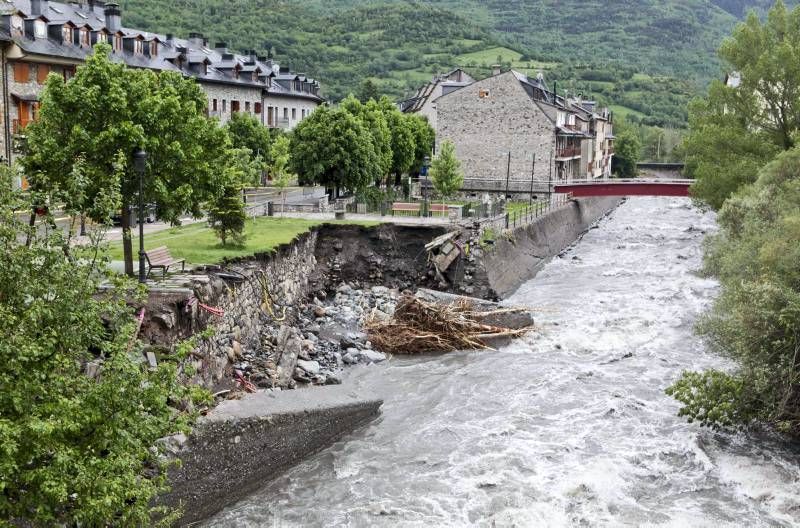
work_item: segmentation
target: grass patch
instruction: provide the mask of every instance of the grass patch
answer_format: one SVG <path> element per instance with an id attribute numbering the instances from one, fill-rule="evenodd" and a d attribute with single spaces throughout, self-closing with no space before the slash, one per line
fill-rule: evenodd
<path id="1" fill-rule="evenodd" d="M 635 116 L 641 119 L 642 118 L 646 117 L 645 114 L 633 109 L 624 106 L 618 105 L 609 105 L 609 109 L 616 115 L 621 117 L 626 118 L 630 116 Z"/>
<path id="2" fill-rule="evenodd" d="M 247 237 L 244 245 L 240 247 L 222 246 L 215 234 L 204 222 L 174 228 L 145 236 L 145 249 L 149 250 L 162 246 L 168 247 L 172 256 L 176 258 L 185 258 L 188 264 L 194 265 L 219 263 L 226 258 L 249 256 L 259 252 L 269 251 L 282 244 L 288 243 L 298 235 L 307 231 L 312 227 L 325 222 L 305 219 L 261 217 L 247 221 L 245 233 Z M 112 260 L 123 260 L 122 241 L 116 241 L 110 245 L 109 254 Z M 376 222 L 351 221 L 335 222 L 330 223 L 337 223 L 367 225 L 377 225 Z M 138 251 L 138 236 L 134 236 L 133 241 L 134 252 Z"/>

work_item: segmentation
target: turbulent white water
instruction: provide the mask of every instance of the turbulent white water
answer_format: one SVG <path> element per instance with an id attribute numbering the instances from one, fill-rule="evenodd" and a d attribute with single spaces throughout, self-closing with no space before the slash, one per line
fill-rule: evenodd
<path id="1" fill-rule="evenodd" d="M 437 357 L 393 359 L 389 364 L 355 369 L 344 382 L 371 389 L 385 399 L 380 419 L 267 485 L 263 490 L 208 521 L 207 526 L 238 527 L 275 526 L 671 526 L 800 526 L 800 449 L 754 434 L 715 433 L 676 417 L 678 405 L 663 390 L 685 369 L 728 366 L 725 360 L 709 353 L 692 331 L 693 323 L 715 296 L 717 284 L 694 274 L 700 263 L 703 231 L 714 230 L 714 219 L 693 209 L 685 199 L 636 198 L 627 202 L 564 256 L 553 260 L 537 277 L 523 286 L 508 303 L 537 306 L 539 331 L 496 352 L 474 351 Z"/>

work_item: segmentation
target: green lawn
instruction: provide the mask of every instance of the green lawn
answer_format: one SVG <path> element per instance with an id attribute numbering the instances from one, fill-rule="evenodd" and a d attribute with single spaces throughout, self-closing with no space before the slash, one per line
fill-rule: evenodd
<path id="1" fill-rule="evenodd" d="M 633 109 L 624 106 L 618 105 L 609 105 L 609 109 L 616 115 L 625 118 L 629 116 L 635 116 L 639 118 L 646 117 L 645 114 Z"/>
<path id="2" fill-rule="evenodd" d="M 225 258 L 247 256 L 270 250 L 281 244 L 289 242 L 298 235 L 323 222 L 303 219 L 262 217 L 247 221 L 246 233 L 247 237 L 244 247 L 223 247 L 212 230 L 207 227 L 205 222 L 174 228 L 145 236 L 145 249 L 147 250 L 166 245 L 174 258 L 186 258 L 187 265 L 212 264 L 220 262 Z M 123 260 L 122 241 L 111 243 L 109 250 L 110 257 L 114 260 Z M 340 223 L 367 225 L 376 225 L 375 222 L 345 221 Z M 138 246 L 138 237 L 134 237 L 133 247 L 136 253 Z"/>

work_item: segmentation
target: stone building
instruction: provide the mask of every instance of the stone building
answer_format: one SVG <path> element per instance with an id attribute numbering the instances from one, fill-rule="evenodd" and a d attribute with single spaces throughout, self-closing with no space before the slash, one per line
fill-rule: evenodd
<path id="1" fill-rule="evenodd" d="M 437 121 L 436 102 L 441 96 L 473 83 L 475 79 L 461 69 L 456 69 L 448 73 L 433 78 L 430 82 L 418 89 L 414 96 L 398 103 L 400 110 L 405 113 L 417 113 L 426 117 L 430 125 L 436 130 L 437 126 Z"/>
<path id="2" fill-rule="evenodd" d="M 320 93 L 320 83 L 301 74 L 293 74 L 272 60 L 254 53 L 240 54 L 229 51 L 225 43 L 218 43 L 212 47 L 201 34 L 191 34 L 187 40 L 168 35 L 160 35 L 123 27 L 119 4 L 98 0 L 64 3 L 45 0 L 6 0 L 0 9 L 0 64 L 2 96 L 0 100 L 0 129 L 3 135 L 0 152 L 3 161 L 10 162 L 19 152 L 19 143 L 24 140 L 24 128 L 38 116 L 39 96 L 48 75 L 54 73 L 69 79 L 92 52 L 95 44 L 105 42 L 112 46 L 112 58 L 133 67 L 176 72 L 196 79 L 208 97 L 208 114 L 225 123 L 236 111 L 255 115 L 265 126 L 292 128 L 324 101 Z"/>
<path id="3" fill-rule="evenodd" d="M 443 95 L 436 100 L 437 148 L 444 140 L 453 142 L 465 173 L 465 187 L 474 190 L 503 190 L 508 180 L 508 188 L 517 192 L 533 188 L 536 193 L 548 189 L 549 182 L 605 176 L 610 175 L 610 161 L 613 154 L 611 117 L 607 110 L 596 110 L 594 103 L 577 99 L 566 99 L 549 90 L 541 77 L 533 79 L 513 70 L 475 82 Z"/>

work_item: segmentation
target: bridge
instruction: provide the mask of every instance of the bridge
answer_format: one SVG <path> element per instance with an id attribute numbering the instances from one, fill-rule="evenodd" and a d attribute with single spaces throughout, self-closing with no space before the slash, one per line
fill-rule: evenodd
<path id="1" fill-rule="evenodd" d="M 563 183 L 554 184 L 554 193 L 570 193 L 576 197 L 611 196 L 669 196 L 688 197 L 690 187 L 694 180 L 686 179 L 650 179 L 635 178 L 629 179 L 575 180 Z"/>

